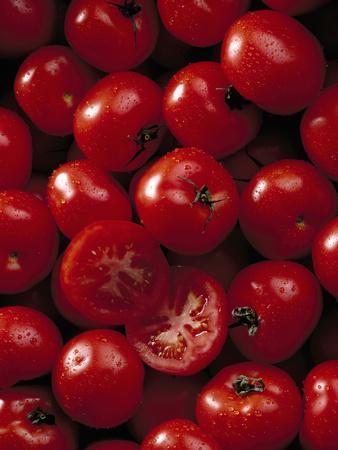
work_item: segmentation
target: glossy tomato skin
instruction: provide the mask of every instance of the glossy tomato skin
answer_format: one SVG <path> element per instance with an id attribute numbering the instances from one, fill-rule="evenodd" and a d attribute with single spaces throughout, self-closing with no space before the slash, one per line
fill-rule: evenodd
<path id="1" fill-rule="evenodd" d="M 174 419 L 183 419 L 194 420 L 195 414 L 195 405 L 197 396 L 201 389 L 208 382 L 208 377 L 202 372 L 190 377 L 186 377 L 172 376 L 148 369 L 146 373 L 142 403 L 137 410 L 129 422 L 128 427 L 132 434 L 138 441 L 142 441 L 155 427 L 166 421 Z"/>
<path id="2" fill-rule="evenodd" d="M 16 190 L 0 191 L 0 288 L 0 293 L 17 293 L 27 290 L 40 281 L 49 273 L 56 259 L 59 239 L 56 227 L 52 217 L 46 205 L 32 194 Z"/>
<path id="3" fill-rule="evenodd" d="M 292 18 L 277 11 L 261 10 L 248 13 L 232 25 L 224 38 L 221 59 L 222 66 L 229 81 L 242 96 L 255 103 L 263 109 L 274 114 L 286 115 L 295 113 L 305 108 L 318 94 L 324 80 L 325 72 L 325 62 L 319 42 L 305 27 Z"/>
<path id="4" fill-rule="evenodd" d="M 31 174 L 32 160 L 32 138 L 28 127 L 24 121 L 16 114 L 8 109 L 0 108 L 0 189 L 22 188 L 27 182 Z"/>
<path id="5" fill-rule="evenodd" d="M 338 351 L 337 347 L 338 333 L 337 323 L 338 319 L 338 309 L 336 305 L 334 307 L 329 309 L 323 314 L 319 323 L 310 339 L 310 351 L 312 360 L 317 364 L 329 360 L 338 360 Z"/>
<path id="6" fill-rule="evenodd" d="M 0 29 L 0 54 L 2 58 L 16 57 L 29 52 L 49 43 L 53 36 L 56 30 L 56 23 L 57 9 L 55 0 L 26 0 L 23 2 L 18 2 L 14 0 L 1 0 L 1 6 Z"/>
<path id="7" fill-rule="evenodd" d="M 0 413 L 0 424 L 2 432 L 0 438 L 0 447 L 4 449 L 19 450 L 77 450 L 77 431 L 76 427 L 69 419 L 65 417 L 57 406 L 53 396 L 47 388 L 40 386 L 21 386 L 9 389 L 1 390 L 0 394 L 0 398 L 2 406 Z M 38 420 L 42 413 L 48 414 L 46 420 Z M 35 425 L 32 421 L 36 420 Z"/>
<path id="8" fill-rule="evenodd" d="M 76 53 L 89 64 L 105 72 L 128 70 L 141 64 L 151 53 L 155 46 L 158 34 L 158 20 L 153 0 L 140 0 L 129 2 L 125 0 L 118 0 L 114 2 L 103 0 L 72 0 L 68 8 L 65 23 L 65 32 L 67 40 Z M 132 7 L 125 6 L 130 3 Z M 125 13 L 122 12 L 125 7 Z"/>
<path id="9" fill-rule="evenodd" d="M 316 236 L 312 249 L 312 259 L 315 272 L 317 277 L 324 288 L 331 293 L 334 297 L 338 298 L 338 282 L 337 278 L 338 260 L 338 218 L 335 218 L 324 226 Z"/>
<path id="10" fill-rule="evenodd" d="M 138 214 L 143 224 L 160 243 L 170 249 L 179 253 L 190 254 L 199 254 L 206 253 L 212 250 L 229 234 L 236 224 L 238 212 L 238 194 L 234 183 L 226 170 L 210 155 L 199 149 L 193 148 L 179 148 L 165 155 L 152 165 L 141 177 L 136 186 L 134 200 Z M 202 200 L 197 200 L 202 190 Z"/>
<path id="11" fill-rule="evenodd" d="M 199 372 L 209 364 L 221 350 L 227 336 L 228 314 L 228 306 L 226 297 L 221 285 L 208 274 L 197 269 L 186 267 L 171 267 L 170 274 L 170 286 L 167 298 L 152 316 L 145 317 L 143 321 L 129 322 L 126 327 L 127 338 L 139 354 L 142 360 L 152 368 L 166 373 L 183 376 L 192 375 Z"/>
<path id="12" fill-rule="evenodd" d="M 95 443 L 94 443 L 87 447 L 86 448 L 85 450 L 137 450 L 139 449 L 139 445 L 135 443 L 130 441 L 120 440 L 111 440 L 109 441 L 102 441 Z"/>
<path id="13" fill-rule="evenodd" d="M 62 350 L 54 367 L 52 380 L 53 392 L 62 409 L 75 421 L 94 428 L 112 428 L 128 420 L 132 415 L 141 401 L 144 370 L 141 360 L 122 334 L 111 330 L 102 330 L 98 329 L 80 333 L 67 343 Z"/>
<path id="14" fill-rule="evenodd" d="M 190 420 L 179 419 L 175 419 L 163 423 L 151 431 L 145 438 L 139 450 L 164 450 L 168 449 L 193 450 L 199 449 L 208 450 L 221 450 L 221 448 L 214 439 L 203 430 Z"/>
<path id="15" fill-rule="evenodd" d="M 338 114 L 337 106 L 338 100 L 338 84 L 335 84 L 322 92 L 306 111 L 301 122 L 301 134 L 304 147 L 311 161 L 328 177 L 338 182 L 338 132 L 337 128 Z"/>
<path id="16" fill-rule="evenodd" d="M 168 264 L 158 244 L 143 227 L 132 222 L 108 220 L 92 223 L 75 236 L 66 250 L 62 260 L 60 275 L 61 287 L 70 303 L 89 319 L 109 324 L 123 324 L 132 319 L 149 313 L 156 308 L 166 295 L 168 285 L 169 271 Z"/>
<path id="17" fill-rule="evenodd" d="M 207 2 L 198 2 L 191 0 L 158 0 L 157 5 L 162 21 L 167 30 L 178 39 L 190 45 L 200 47 L 207 47 L 216 44 L 222 40 L 226 31 L 232 23 L 244 13 L 248 8 L 249 4 L 249 0 L 207 0 Z"/>
<path id="18" fill-rule="evenodd" d="M 74 134 L 78 145 L 86 156 L 111 171 L 130 171 L 136 169 L 145 163 L 150 156 L 158 149 L 163 134 L 162 103 L 162 91 L 156 83 L 143 75 L 133 72 L 120 72 L 105 76 L 83 98 L 76 111 L 74 119 Z M 146 140 L 147 129 L 149 138 Z"/>
<path id="19" fill-rule="evenodd" d="M 249 326 L 242 326 L 231 330 L 231 338 L 242 354 L 249 359 L 264 363 L 277 363 L 291 357 L 303 344 L 310 335 L 318 322 L 322 311 L 322 295 L 318 281 L 310 271 L 300 264 L 288 261 L 264 261 L 248 266 L 239 273 L 230 286 L 228 293 L 231 310 L 247 306 L 253 309 L 257 316 L 257 330 L 253 335 L 249 335 Z"/>
<path id="20" fill-rule="evenodd" d="M 222 450 L 277 450 L 286 448 L 297 434 L 300 425 L 302 414 L 302 402 L 300 394 L 293 380 L 283 371 L 277 367 L 259 364 L 252 362 L 246 362 L 228 366 L 219 372 L 202 390 L 197 401 L 196 410 L 198 424 L 207 432 L 214 436 L 221 446 Z M 241 396 L 237 394 L 234 385 L 241 375 L 254 379 L 251 382 L 261 387 L 263 382 L 264 387 L 262 392 L 250 392 Z"/>
<path id="21" fill-rule="evenodd" d="M 243 105 L 233 105 L 226 100 L 229 84 L 222 70 L 221 65 L 215 62 L 198 62 L 187 66 L 175 74 L 166 87 L 163 106 L 165 120 L 171 132 L 182 145 L 188 147 L 200 147 L 218 159 L 236 151 L 248 144 L 257 134 L 261 125 L 261 112 L 253 104 Z"/>
<path id="22" fill-rule="evenodd" d="M 85 93 L 97 80 L 91 68 L 85 65 L 71 49 L 65 46 L 54 45 L 39 48 L 28 56 L 21 65 L 15 79 L 14 89 L 17 100 L 20 106 L 36 126 L 42 131 L 48 134 L 62 136 L 71 134 L 73 129 L 73 115 L 78 104 Z"/>
<path id="23" fill-rule="evenodd" d="M 305 161 L 297 160 L 281 160 L 264 167 L 253 177 L 241 196 L 239 220 L 243 233 L 253 247 L 266 258 L 273 259 L 296 259 L 304 257 L 310 252 L 315 235 L 323 226 L 336 215 L 336 193 L 332 184 L 313 166 Z"/>
<path id="24" fill-rule="evenodd" d="M 48 189 L 48 203 L 57 224 L 61 231 L 70 239 L 87 225 L 96 221 L 108 219 L 125 220 L 131 220 L 132 212 L 128 197 L 121 186 L 115 181 L 111 175 L 91 161 L 83 160 L 64 164 L 54 171 L 49 180 Z"/>
<path id="25" fill-rule="evenodd" d="M 51 320 L 43 314 L 33 309 L 20 306 L 6 307 L 0 309 L 0 339 L 2 343 L 0 350 L 0 387 L 5 388 L 9 387 L 17 383 L 18 381 L 36 378 L 50 372 L 58 354 L 62 346 L 62 340 L 60 332 Z"/>
<path id="26" fill-rule="evenodd" d="M 303 422 L 300 431 L 300 438 L 303 449 L 310 450 L 329 450 L 337 448 L 338 444 L 338 433 L 335 418 L 337 413 L 338 393 L 337 384 L 338 376 L 338 360 L 330 360 L 322 363 L 314 367 L 310 372 L 305 380 L 304 386 L 305 409 Z"/>
<path id="27" fill-rule="evenodd" d="M 331 0 L 262 0 L 266 5 L 272 9 L 291 15 L 298 15 L 302 14 L 307 13 L 320 7 L 326 3 L 327 3 Z"/>

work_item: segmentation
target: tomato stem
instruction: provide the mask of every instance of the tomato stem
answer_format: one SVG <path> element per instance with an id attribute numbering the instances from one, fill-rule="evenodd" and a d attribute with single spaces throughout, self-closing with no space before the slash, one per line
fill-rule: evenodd
<path id="1" fill-rule="evenodd" d="M 238 307 L 232 310 L 232 317 L 236 322 L 230 325 L 229 328 L 235 328 L 240 326 L 244 326 L 248 327 L 248 332 L 249 336 L 254 336 L 258 330 L 259 320 L 257 314 L 254 309 L 248 306 Z"/>
<path id="2" fill-rule="evenodd" d="M 233 386 L 234 389 L 237 395 L 241 397 L 245 396 L 253 392 L 262 392 L 265 390 L 265 386 L 263 381 L 261 378 L 257 378 L 249 377 L 245 375 L 239 375 L 239 377 L 234 381 Z"/>
<path id="3" fill-rule="evenodd" d="M 141 5 L 138 4 L 137 0 L 124 0 L 124 3 L 120 4 L 114 2 L 110 0 L 107 0 L 107 4 L 108 3 L 116 7 L 121 13 L 124 17 L 131 20 L 133 29 L 135 48 L 137 45 L 137 31 L 135 22 L 134 18 L 142 9 Z"/>
<path id="4" fill-rule="evenodd" d="M 135 160 L 145 149 L 145 145 L 153 140 L 157 139 L 159 136 L 158 134 L 161 127 L 162 126 L 156 125 L 151 125 L 141 129 L 136 136 L 137 137 L 131 137 L 132 141 L 137 145 L 140 147 L 134 155 L 128 162 L 128 164 L 129 164 Z"/>
<path id="5" fill-rule="evenodd" d="M 38 408 L 28 413 L 27 418 L 30 420 L 33 425 L 55 425 L 55 416 L 51 414 L 45 412 L 40 408 Z"/>

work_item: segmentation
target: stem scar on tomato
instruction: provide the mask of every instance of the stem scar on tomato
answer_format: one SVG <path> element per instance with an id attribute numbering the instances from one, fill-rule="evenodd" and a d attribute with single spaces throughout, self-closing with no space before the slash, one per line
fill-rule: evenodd
<path id="1" fill-rule="evenodd" d="M 261 393 L 265 390 L 265 386 L 263 381 L 262 378 L 257 378 L 249 377 L 245 375 L 239 375 L 239 377 L 234 381 L 233 386 L 234 389 L 237 395 L 241 397 L 248 395 L 250 393 L 257 392 Z"/>
<path id="2" fill-rule="evenodd" d="M 244 105 L 250 104 L 250 101 L 246 99 L 231 85 L 230 85 L 226 88 L 216 88 L 216 90 L 220 90 L 225 91 L 225 97 L 224 99 L 226 104 L 227 104 L 231 111 L 236 110 L 243 110 Z"/>
<path id="3" fill-rule="evenodd" d="M 135 137 L 128 136 L 134 143 L 140 147 L 130 160 L 128 161 L 127 165 L 134 161 L 146 148 L 145 147 L 146 144 L 158 138 L 159 136 L 158 134 L 161 127 L 160 125 L 151 125 L 145 127 L 141 129 Z"/>
<path id="4" fill-rule="evenodd" d="M 242 307 L 238 307 L 233 309 L 231 314 L 235 322 L 228 327 L 231 328 L 236 328 L 240 326 L 244 326 L 248 327 L 248 332 L 249 336 L 254 336 L 258 329 L 259 322 L 259 318 L 255 310 L 247 305 Z"/>
<path id="5" fill-rule="evenodd" d="M 137 30 L 135 21 L 134 17 L 139 13 L 140 13 L 142 9 L 141 5 L 138 4 L 137 0 L 124 0 L 124 4 L 119 4 L 114 2 L 110 0 L 106 0 L 108 4 L 109 4 L 116 7 L 121 13 L 124 17 L 131 20 L 133 29 L 134 39 L 134 44 L 136 48 L 137 46 Z"/>
<path id="6" fill-rule="evenodd" d="M 27 417 L 29 421 L 30 420 L 33 425 L 54 425 L 56 424 L 55 417 L 54 415 L 44 412 L 41 408 L 38 408 L 28 413 Z"/>

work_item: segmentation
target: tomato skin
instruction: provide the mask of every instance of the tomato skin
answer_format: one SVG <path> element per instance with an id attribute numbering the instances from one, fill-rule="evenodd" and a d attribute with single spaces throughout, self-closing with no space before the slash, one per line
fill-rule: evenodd
<path id="1" fill-rule="evenodd" d="M 42 131 L 48 134 L 60 136 L 71 134 L 73 130 L 73 115 L 78 104 L 85 93 L 96 81 L 96 77 L 91 69 L 82 62 L 72 50 L 65 46 L 55 45 L 39 48 L 28 56 L 21 65 L 17 73 L 14 85 L 16 99 L 20 106 L 36 126 Z"/>
<path id="2" fill-rule="evenodd" d="M 109 441 L 102 441 L 92 444 L 84 449 L 87 450 L 137 450 L 139 449 L 139 445 L 130 441 L 120 440 L 113 440 Z"/>
<path id="3" fill-rule="evenodd" d="M 16 190 L 0 191 L 0 293 L 18 293 L 27 290 L 40 281 L 49 273 L 56 259 L 59 241 L 56 227 L 52 217 L 46 205 L 32 194 Z"/>
<path id="4" fill-rule="evenodd" d="M 136 4 L 141 7 L 141 11 L 134 16 L 133 20 L 124 16 L 115 4 L 123 5 L 127 2 L 123 0 L 117 0 L 113 2 L 102 0 L 72 0 L 68 8 L 65 23 L 65 32 L 68 42 L 77 54 L 91 65 L 105 72 L 112 72 L 130 69 L 139 65 L 151 54 L 155 46 L 158 34 L 158 20 L 153 0 L 137 0 Z M 134 33 L 134 25 L 136 30 Z"/>
<path id="5" fill-rule="evenodd" d="M 26 0 L 22 3 L 14 0 L 1 0 L 1 6 L 0 29 L 0 54 L 1 58 L 16 57 L 29 52 L 48 43 L 52 38 L 56 30 L 56 23 L 57 9 L 55 0 Z"/>
<path id="6" fill-rule="evenodd" d="M 77 108 L 74 118 L 74 134 L 78 145 L 85 155 L 110 171 L 130 171 L 136 169 L 145 163 L 150 156 L 157 150 L 163 134 L 162 123 L 162 91 L 156 83 L 143 75 L 133 72 L 121 72 L 108 75 L 95 84 L 84 97 Z M 157 136 L 145 143 L 143 150 L 141 143 L 136 142 L 141 131 L 155 125 L 158 127 Z"/>
<path id="7" fill-rule="evenodd" d="M 128 197 L 120 185 L 104 170 L 96 166 L 92 161 L 85 160 L 64 164 L 54 171 L 49 180 L 48 187 L 48 203 L 57 224 L 61 231 L 70 239 L 87 225 L 96 221 L 108 219 L 125 220 L 131 220 L 132 212 Z"/>
<path id="8" fill-rule="evenodd" d="M 102 330 L 98 329 L 84 332 L 71 339 L 63 348 L 53 369 L 52 384 L 54 395 L 62 409 L 74 420 L 82 424 L 95 428 L 112 428 L 128 420 L 132 415 L 141 401 L 144 370 L 141 360 L 122 334 L 111 330 Z M 118 404 L 118 408 L 111 406 Z"/>
<path id="9" fill-rule="evenodd" d="M 338 119 L 337 102 L 338 104 L 338 84 L 335 84 L 322 92 L 306 111 L 302 119 L 301 126 L 301 134 L 303 145 L 311 161 L 328 177 L 338 182 L 338 143 L 338 131 L 336 126 Z"/>
<path id="10" fill-rule="evenodd" d="M 335 418 L 337 413 L 338 391 L 337 387 L 338 373 L 338 361 L 333 360 L 324 362 L 314 367 L 307 376 L 304 382 L 304 387 L 305 409 L 303 422 L 300 431 L 300 440 L 303 448 L 307 450 L 329 450 L 337 448 L 338 442 L 338 435 Z"/>
<path id="11" fill-rule="evenodd" d="M 224 70 L 229 81 L 242 96 L 255 103 L 263 109 L 274 114 L 286 115 L 295 113 L 305 108 L 317 95 L 323 83 L 325 74 L 325 62 L 322 50 L 318 41 L 305 27 L 292 18 L 279 12 L 267 10 L 262 10 L 247 13 L 231 26 L 226 35 L 223 42 L 221 61 Z"/>
<path id="12" fill-rule="evenodd" d="M 135 188 L 134 202 L 141 221 L 154 237 L 166 247 L 178 253 L 189 254 L 203 254 L 212 250 L 229 234 L 236 224 L 238 211 L 238 195 L 234 182 L 224 168 L 210 155 L 199 149 L 191 148 L 179 148 L 165 155 L 156 162 L 141 176 Z M 213 200 L 222 200 L 212 204 L 213 208 L 199 201 L 194 203 L 196 196 L 195 187 L 200 190 L 205 185 Z"/>
<path id="13" fill-rule="evenodd" d="M 275 10 L 291 15 L 298 15 L 306 13 L 316 9 L 329 2 L 331 0 L 270 0 L 262 0 L 267 6 Z"/>
<path id="14" fill-rule="evenodd" d="M 77 428 L 61 411 L 58 407 L 51 393 L 46 387 L 38 386 L 22 386 L 0 391 L 0 398 L 2 406 L 0 413 L 0 425 L 1 429 L 0 444 L 1 448 L 15 450 L 77 450 Z M 45 423 L 35 424 L 28 418 L 28 414 L 39 409 L 48 414 L 51 414 L 55 419 L 55 425 Z"/>
<path id="15" fill-rule="evenodd" d="M 61 287 L 69 301 L 86 318 L 111 325 L 118 324 L 123 324 L 132 319 L 147 314 L 154 310 L 166 295 L 168 284 L 169 271 L 168 264 L 158 244 L 143 227 L 131 222 L 107 220 L 96 222 L 88 226 L 75 236 L 67 248 L 62 259 L 60 274 Z"/>
<path id="16" fill-rule="evenodd" d="M 216 44 L 222 40 L 226 31 L 232 23 L 244 13 L 248 8 L 249 4 L 249 0 L 212 0 L 202 3 L 191 0 L 158 0 L 157 5 L 162 21 L 167 30 L 178 39 L 190 45 L 200 47 L 207 47 Z"/>
<path id="17" fill-rule="evenodd" d="M 261 125 L 261 112 L 252 104 L 231 108 L 226 101 L 226 96 L 229 83 L 224 75 L 220 64 L 213 62 L 198 62 L 185 67 L 175 74 L 166 87 L 163 104 L 165 120 L 171 132 L 182 145 L 188 147 L 199 147 L 218 159 L 236 151 L 248 144 L 257 134 Z"/>
<path id="18" fill-rule="evenodd" d="M 204 387 L 198 398 L 196 408 L 197 422 L 204 430 L 214 436 L 221 446 L 222 450 L 277 450 L 285 448 L 297 434 L 300 425 L 302 414 L 302 402 L 300 394 L 295 384 L 288 374 L 276 367 L 249 362 L 245 362 L 228 366 L 222 370 Z M 252 392 L 247 395 L 239 396 L 235 391 L 233 384 L 240 375 L 263 380 L 264 386 L 264 392 Z M 243 431 L 243 423 L 245 423 L 245 427 Z"/>
<path id="19" fill-rule="evenodd" d="M 58 353 L 62 346 L 62 340 L 60 332 L 51 320 L 43 314 L 33 309 L 20 306 L 14 306 L 0 308 L 0 339 L 3 344 L 0 349 L 0 387 L 3 389 L 11 386 L 22 380 L 27 380 L 39 377 L 51 371 L 53 365 Z"/>
<path id="20" fill-rule="evenodd" d="M 28 127 L 24 121 L 16 114 L 8 109 L 0 108 L 0 189 L 22 188 L 27 182 L 31 174 L 32 160 L 32 138 Z"/>
<path id="21" fill-rule="evenodd" d="M 316 236 L 312 249 L 312 259 L 315 273 L 321 284 L 321 285 L 335 297 L 338 298 L 338 282 L 337 278 L 338 258 L 338 218 L 335 218 L 325 225 Z"/>
<path id="22" fill-rule="evenodd" d="M 224 291 L 219 283 L 208 274 L 197 269 L 186 267 L 171 267 L 169 294 L 155 313 L 140 320 L 127 323 L 126 330 L 127 338 L 139 354 L 142 360 L 152 368 L 170 374 L 182 376 L 192 375 L 199 372 L 211 362 L 221 350 L 227 336 L 228 312 L 227 300 Z"/>
<path id="23" fill-rule="evenodd" d="M 231 338 L 242 354 L 249 359 L 264 363 L 276 363 L 290 358 L 303 344 L 310 335 L 318 322 L 322 311 L 322 295 L 318 281 L 311 272 L 300 264 L 288 261 L 263 261 L 249 266 L 242 270 L 235 278 L 228 291 L 229 301 L 231 309 L 248 306 L 253 308 L 258 317 L 258 327 L 256 333 L 251 337 L 248 332 L 248 327 L 242 326 L 231 330 Z"/>
<path id="24" fill-rule="evenodd" d="M 136 412 L 128 423 L 128 427 L 132 434 L 138 441 L 142 441 L 154 428 L 166 421 L 174 419 L 185 419 L 194 420 L 195 412 L 195 404 L 197 395 L 208 380 L 208 377 L 202 372 L 191 377 L 186 377 L 172 376 L 148 369 L 146 373 L 144 389 L 142 402 Z"/>
<path id="25" fill-rule="evenodd" d="M 336 193 L 332 184 L 313 166 L 305 161 L 297 160 L 281 160 L 264 167 L 253 177 L 241 196 L 239 220 L 243 233 L 252 246 L 263 256 L 270 259 L 296 259 L 304 257 L 310 252 L 316 233 L 336 214 Z"/>
<path id="26" fill-rule="evenodd" d="M 193 450 L 199 449 L 204 450 L 220 450 L 220 447 L 213 438 L 206 433 L 194 423 L 189 420 L 179 419 L 175 419 L 163 423 L 151 431 L 146 437 L 142 443 L 140 450 L 164 450 L 168 449 Z"/>

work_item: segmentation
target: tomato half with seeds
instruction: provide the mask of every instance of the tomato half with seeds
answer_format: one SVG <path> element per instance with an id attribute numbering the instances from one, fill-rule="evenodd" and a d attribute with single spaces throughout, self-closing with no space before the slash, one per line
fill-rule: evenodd
<path id="1" fill-rule="evenodd" d="M 210 155 L 200 149 L 194 148 L 180 148 L 166 154 L 145 171 L 135 185 L 134 194 L 134 201 L 140 218 L 145 227 L 161 244 L 178 253 L 193 254 L 202 254 L 211 251 L 229 234 L 236 224 L 238 212 L 238 194 L 234 182 L 226 170 Z"/>
<path id="2" fill-rule="evenodd" d="M 170 287 L 169 294 L 156 313 L 141 320 L 129 323 L 126 328 L 127 338 L 138 352 L 142 360 L 151 367 L 162 372 L 179 375 L 191 375 L 198 372 L 207 366 L 219 353 L 226 339 L 228 319 L 228 309 L 227 300 L 222 286 L 208 274 L 197 269 L 188 267 L 171 267 L 170 276 Z"/>
<path id="3" fill-rule="evenodd" d="M 168 285 L 168 264 L 158 244 L 142 226 L 129 222 L 108 220 L 94 223 L 86 227 L 74 237 L 65 252 L 61 264 L 60 277 L 61 287 L 70 303 L 86 317 L 92 320 L 110 324 L 123 324 L 135 317 L 147 314 L 156 307 L 166 294 Z"/>

